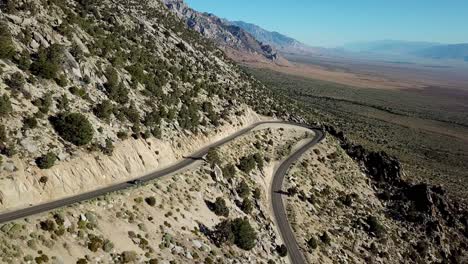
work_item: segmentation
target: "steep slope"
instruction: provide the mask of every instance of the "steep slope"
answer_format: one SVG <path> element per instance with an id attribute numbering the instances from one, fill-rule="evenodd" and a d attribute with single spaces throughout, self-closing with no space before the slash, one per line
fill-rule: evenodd
<path id="1" fill-rule="evenodd" d="M 0 90 L 0 151 L 1 155 L 0 192 L 0 207 L 4 209 L 38 203 L 81 192 L 141 175 L 171 162 L 202 144 L 210 142 L 225 131 L 234 130 L 257 118 L 257 113 L 275 113 L 279 108 L 262 91 L 262 86 L 250 78 L 224 57 L 223 53 L 193 31 L 189 30 L 159 1 L 88 1 L 4 1 L 0 18 L 1 81 Z"/>
<path id="2" fill-rule="evenodd" d="M 239 27 L 243 29 L 251 34 L 258 40 L 264 43 L 267 43 L 271 45 L 281 52 L 288 53 L 302 54 L 303 53 L 316 53 L 318 50 L 318 48 L 314 48 L 307 45 L 293 38 L 287 36 L 280 33 L 266 30 L 254 24 L 248 23 L 241 21 L 232 21 L 230 23 Z"/>
<path id="3" fill-rule="evenodd" d="M 192 9 L 182 0 L 163 0 L 167 7 L 180 17 L 185 20 L 188 27 L 200 33 L 205 37 L 211 39 L 220 46 L 226 49 L 244 53 L 245 55 L 256 56 L 260 56 L 270 61 L 276 61 L 280 59 L 275 49 L 271 46 L 265 43 L 259 41 L 246 31 L 239 27 L 219 18 L 212 14 L 198 12 Z M 233 59 L 238 59 L 238 56 L 233 56 Z M 232 54 L 232 52 L 228 52 L 228 54 Z"/>
<path id="4" fill-rule="evenodd" d="M 99 199 L 57 210 L 50 213 L 31 217 L 26 221 L 21 219 L 0 226 L 0 263 L 22 263 L 21 260 L 49 259 L 53 263 L 235 263 L 251 263 L 255 261 L 285 263 L 286 259 L 276 254 L 276 249 L 281 243 L 280 237 L 275 230 L 274 222 L 269 209 L 269 185 L 272 169 L 278 161 L 288 155 L 288 151 L 306 136 L 303 129 L 280 124 L 276 127 L 261 127 L 211 152 L 206 162 L 198 161 L 196 166 L 185 172 L 130 189 L 122 193 L 113 193 Z M 230 230 L 229 225 L 242 227 L 242 231 Z"/>

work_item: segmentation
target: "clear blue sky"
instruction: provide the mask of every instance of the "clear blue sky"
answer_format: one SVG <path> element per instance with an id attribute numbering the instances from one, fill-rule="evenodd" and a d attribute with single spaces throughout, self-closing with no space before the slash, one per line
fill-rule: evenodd
<path id="1" fill-rule="evenodd" d="M 256 24 L 266 29 L 283 33 L 311 45 L 318 46 L 334 47 L 349 42 L 389 39 L 398 40 L 428 41 L 446 43 L 468 43 L 468 0 L 309 0 L 185 0 L 191 7 L 199 11 L 208 12 L 230 20 L 241 20 Z"/>

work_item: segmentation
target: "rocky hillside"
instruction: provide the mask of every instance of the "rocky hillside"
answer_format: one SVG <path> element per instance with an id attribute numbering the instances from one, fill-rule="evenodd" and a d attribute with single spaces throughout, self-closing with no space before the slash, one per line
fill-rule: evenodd
<path id="1" fill-rule="evenodd" d="M 121 192 L 53 211 L 45 214 L 0 225 L 0 263 L 7 263 L 175 263 L 287 263 L 287 258 L 282 257 L 276 250 L 282 243 L 269 209 L 269 185 L 273 168 L 294 146 L 308 135 L 302 129 L 290 128 L 286 125 L 277 127 L 262 127 L 209 153 L 206 161 L 200 161 L 190 170 Z"/>
<path id="2" fill-rule="evenodd" d="M 254 56 L 260 56 L 271 61 L 277 61 L 279 56 L 274 48 L 266 43 L 262 43 L 249 33 L 240 27 L 231 23 L 212 14 L 198 12 L 192 9 L 182 0 L 163 0 L 167 7 L 180 17 L 185 20 L 188 27 L 200 33 L 205 37 L 211 39 L 224 49 L 230 50 L 232 49 L 236 52 L 241 52 L 245 55 Z M 227 53 L 232 54 L 233 50 Z M 232 56 L 235 60 L 238 57 Z"/>
<path id="3" fill-rule="evenodd" d="M 246 75 L 225 57 L 224 53 L 195 32 L 190 30 L 159 1 L 145 1 L 109 0 L 105 1 L 67 0 L 42 1 L 36 0 L 10 0 L 1 2 L 0 27 L 0 135 L 1 170 L 0 179 L 0 202 L 4 208 L 57 198 L 56 194 L 65 195 L 94 188 L 102 184 L 140 175 L 154 169 L 167 155 L 154 159 L 154 145 L 167 146 L 180 155 L 182 150 L 190 151 L 192 144 L 182 144 L 181 138 L 193 143 L 195 138 L 204 142 L 220 132 L 218 128 L 245 124 L 253 108 L 259 113 L 272 114 L 283 111 L 267 97 L 260 84 Z M 124 150 L 134 149 L 133 158 L 129 159 Z"/>

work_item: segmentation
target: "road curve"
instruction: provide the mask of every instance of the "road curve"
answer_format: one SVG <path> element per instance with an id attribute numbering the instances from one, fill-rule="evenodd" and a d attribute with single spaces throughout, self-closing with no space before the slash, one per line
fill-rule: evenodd
<path id="1" fill-rule="evenodd" d="M 288 170 L 292 164 L 296 161 L 307 151 L 325 138 L 325 134 L 321 130 L 309 127 L 308 128 L 315 133 L 315 137 L 306 144 L 297 150 L 285 160 L 280 165 L 274 173 L 273 180 L 271 187 L 271 199 L 272 207 L 277 227 L 280 233 L 284 243 L 288 251 L 288 255 L 292 264 L 305 264 L 307 262 L 299 247 L 296 239 L 287 218 L 287 215 L 283 201 L 284 191 L 282 191 L 283 182 Z"/>
<path id="2" fill-rule="evenodd" d="M 277 225 L 288 251 L 292 263 L 305 263 L 304 257 L 301 253 L 291 228 L 287 219 L 282 197 L 280 193 L 283 181 L 288 168 L 306 151 L 322 140 L 324 137 L 323 131 L 300 124 L 282 121 L 261 121 L 244 128 L 221 140 L 202 148 L 188 157 L 166 168 L 135 179 L 145 183 L 172 174 L 190 166 L 207 154 L 210 149 L 218 147 L 227 143 L 238 137 L 243 135 L 264 124 L 286 124 L 295 126 L 308 128 L 315 133 L 315 137 L 309 142 L 294 153 L 281 164 L 274 175 L 272 186 L 272 205 Z M 126 189 L 135 185 L 128 182 L 122 182 L 114 185 L 57 200 L 12 211 L 0 213 L 0 224 L 14 220 L 49 211 L 55 209 L 91 199 L 113 192 Z"/>

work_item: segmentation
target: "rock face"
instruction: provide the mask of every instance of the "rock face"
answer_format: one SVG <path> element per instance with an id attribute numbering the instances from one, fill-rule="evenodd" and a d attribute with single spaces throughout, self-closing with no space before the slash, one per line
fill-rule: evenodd
<path id="1" fill-rule="evenodd" d="M 293 53 L 300 54 L 315 53 L 319 52 L 319 48 L 314 48 L 302 43 L 297 40 L 279 33 L 266 30 L 254 24 L 248 23 L 241 21 L 232 21 L 231 24 L 239 27 L 248 32 L 252 35 L 258 40 L 264 43 L 267 43 L 275 48 L 281 52 L 286 53 Z"/>
<path id="2" fill-rule="evenodd" d="M 432 248 L 441 259 L 450 263 L 465 263 L 468 258 L 468 214 L 467 208 L 448 196 L 442 187 L 429 185 L 424 183 L 417 184 L 409 182 L 402 178 L 402 169 L 399 161 L 384 152 L 367 151 L 364 147 L 351 143 L 343 134 L 332 127 L 325 127 L 329 133 L 339 139 L 344 150 L 364 168 L 379 196 L 385 206 L 386 214 L 409 230 L 422 230 L 426 240 L 417 243 L 429 243 L 425 247 Z"/>
<path id="3" fill-rule="evenodd" d="M 192 9 L 182 0 L 163 0 L 167 7 L 181 18 L 185 20 L 188 27 L 198 32 L 204 36 L 215 41 L 219 46 L 226 48 L 230 48 L 247 53 L 258 54 L 272 61 L 278 60 L 279 56 L 276 50 L 271 46 L 265 43 L 260 42 L 253 36 L 242 28 L 212 14 L 198 12 Z"/>

